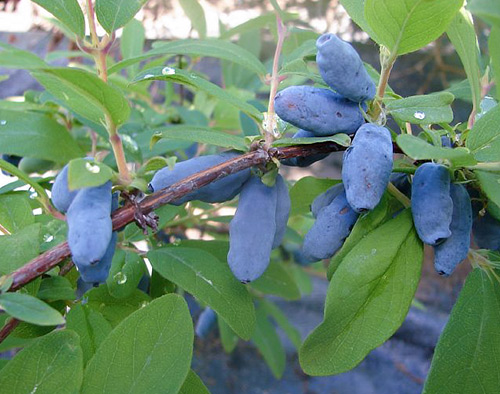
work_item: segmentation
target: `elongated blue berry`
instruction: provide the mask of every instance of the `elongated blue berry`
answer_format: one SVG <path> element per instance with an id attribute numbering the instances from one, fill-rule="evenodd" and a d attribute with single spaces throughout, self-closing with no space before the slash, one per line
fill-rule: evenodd
<path id="1" fill-rule="evenodd" d="M 97 264 L 103 257 L 108 249 L 109 244 L 112 236 L 111 209 L 112 198 L 111 193 L 111 181 L 100 186 L 94 187 L 84 188 L 79 191 L 70 206 L 67 213 L 68 233 L 68 243 L 71 250 L 73 261 L 78 268 Z"/>
<path id="2" fill-rule="evenodd" d="M 346 150 L 343 157 L 342 178 L 345 189 L 348 202 L 355 211 L 360 212 L 374 209 L 379 202 L 388 184 L 392 169 L 393 161 L 393 151 L 391 135 L 387 129 L 373 124 L 364 124 L 357 132 L 350 147 Z"/>
<path id="3" fill-rule="evenodd" d="M 310 165 L 327 157 L 330 154 L 317 154 L 313 155 L 304 157 L 296 157 L 282 160 L 281 163 L 288 166 L 305 167 L 310 166 Z M 310 138 L 315 137 L 314 133 L 304 130 L 300 130 L 291 137 L 293 138 Z"/>
<path id="4" fill-rule="evenodd" d="M 342 40 L 333 34 L 324 34 L 316 40 L 316 46 L 318 50 L 316 58 L 319 71 L 324 81 L 333 89 L 338 93 L 351 100 L 357 102 L 374 99 L 376 88 L 374 83 L 368 74 L 359 55 L 352 45 Z"/>
<path id="5" fill-rule="evenodd" d="M 357 103 L 352 102 L 328 89 L 305 86 L 291 86 L 279 92 L 275 98 L 275 110 L 278 116 L 285 121 L 301 129 L 312 132 L 316 136 L 327 136 L 342 133 L 353 134 L 363 124 L 364 119 Z"/>
<path id="6" fill-rule="evenodd" d="M 97 283 L 104 283 L 108 277 L 112 262 L 116 246 L 117 240 L 117 232 L 113 232 L 109 243 L 103 256 L 98 261 L 93 264 L 76 264 L 81 277 L 84 282 Z"/>
<path id="7" fill-rule="evenodd" d="M 329 205 L 333 200 L 335 198 L 340 194 L 345 192 L 344 187 L 342 183 L 337 183 L 339 184 L 334 185 L 328 189 L 323 193 L 317 196 L 314 200 L 311 206 L 311 211 L 314 218 L 316 218 L 320 210 Z"/>
<path id="8" fill-rule="evenodd" d="M 236 278 L 242 282 L 247 283 L 260 277 L 269 265 L 271 252 L 276 232 L 276 219 L 277 187 L 267 187 L 258 177 L 251 177 L 244 185 L 241 191 L 237 210 L 230 224 L 229 231 L 230 248 L 228 255 L 228 264 Z"/>
<path id="9" fill-rule="evenodd" d="M 390 177 L 390 182 L 402 193 L 409 197 L 411 196 L 411 186 L 410 182 L 409 177 L 407 174 L 403 173 L 393 173 Z"/>
<path id="10" fill-rule="evenodd" d="M 212 309 L 207 307 L 203 310 L 198 319 L 195 328 L 195 332 L 198 337 L 202 339 L 206 338 L 210 331 L 214 328 L 217 321 L 217 315 Z"/>
<path id="11" fill-rule="evenodd" d="M 59 211 L 64 213 L 67 212 L 73 200 L 76 196 L 79 190 L 70 191 L 68 185 L 68 165 L 65 165 L 61 171 L 56 177 L 53 186 L 52 185 L 51 198 L 52 202 Z"/>
<path id="12" fill-rule="evenodd" d="M 150 184 L 150 191 L 156 191 L 168 187 L 181 180 L 191 175 L 222 163 L 230 159 L 238 156 L 240 154 L 233 152 L 225 152 L 220 154 L 214 155 L 201 156 L 177 163 L 172 171 L 167 167 L 158 171 L 154 176 Z M 211 203 L 228 201 L 235 197 L 240 191 L 242 186 L 248 179 L 251 171 L 247 169 L 225 177 L 190 193 L 183 197 L 173 202 L 174 205 L 180 205 L 188 201 L 194 200 L 198 200 Z"/>
<path id="13" fill-rule="evenodd" d="M 433 163 L 425 163 L 416 170 L 413 180 L 411 199 L 411 205 L 414 224 L 420 239 L 425 243 L 431 245 L 436 245 L 443 241 L 451 235 L 450 226 L 452 220 L 453 208 L 453 203 L 450 194 L 450 176 L 448 170 L 444 166 Z"/>
<path id="14" fill-rule="evenodd" d="M 459 184 L 451 184 L 450 189 L 450 193 L 453 203 L 453 212 L 450 226 L 451 234 L 444 242 L 434 247 L 434 265 L 436 270 L 440 275 L 449 276 L 460 262 L 467 258 L 470 243 L 470 239 L 472 227 L 472 211 L 470 198 L 464 186 Z"/>
<path id="15" fill-rule="evenodd" d="M 302 250 L 306 258 L 320 260 L 332 257 L 342 245 L 349 234 L 357 219 L 358 215 L 351 207 L 347 201 L 345 192 L 341 192 L 335 197 L 331 203 L 319 211 L 315 222 L 305 237 Z"/>
<path id="16" fill-rule="evenodd" d="M 276 230 L 273 242 L 272 249 L 277 248 L 281 244 L 287 228 L 287 224 L 290 212 L 291 206 L 291 202 L 288 189 L 286 183 L 281 175 L 277 175 L 276 180 L 275 186 L 277 190 L 276 217 Z"/>

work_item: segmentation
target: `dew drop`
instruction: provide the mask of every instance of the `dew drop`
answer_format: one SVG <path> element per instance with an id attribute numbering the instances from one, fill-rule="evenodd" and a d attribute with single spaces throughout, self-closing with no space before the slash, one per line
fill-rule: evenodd
<path id="1" fill-rule="evenodd" d="M 143 308 L 148 305 L 148 302 L 147 301 L 143 301 L 140 305 L 140 308 Z"/>
<path id="2" fill-rule="evenodd" d="M 43 239 L 44 242 L 47 243 L 48 243 L 54 240 L 54 236 L 50 234 L 44 234 Z"/>
<path id="3" fill-rule="evenodd" d="M 414 113 L 414 117 L 417 119 L 421 120 L 425 119 L 426 115 L 425 113 L 421 111 L 418 111 Z"/>
<path id="4" fill-rule="evenodd" d="M 154 77 L 154 75 L 152 74 L 147 74 L 145 75 L 144 75 L 143 79 L 148 79 Z"/>
<path id="5" fill-rule="evenodd" d="M 171 244 L 175 246 L 179 246 L 181 242 L 181 239 L 176 237 L 172 240 Z"/>
<path id="6" fill-rule="evenodd" d="M 7 124 L 7 121 L 5 120 L 0 120 L 0 125 L 2 125 L 2 126 Z"/>
<path id="7" fill-rule="evenodd" d="M 117 284 L 121 285 L 126 283 L 127 279 L 127 278 L 126 274 L 125 274 L 120 271 L 121 272 L 116 273 L 113 277 Z"/>
<path id="8" fill-rule="evenodd" d="M 164 67 L 162 70 L 162 74 L 165 75 L 174 75 L 175 73 L 175 69 L 174 69 L 170 67 Z"/>
<path id="9" fill-rule="evenodd" d="M 101 169 L 100 168 L 98 165 L 88 162 L 85 165 L 86 169 L 90 172 L 95 174 L 99 173 Z"/>

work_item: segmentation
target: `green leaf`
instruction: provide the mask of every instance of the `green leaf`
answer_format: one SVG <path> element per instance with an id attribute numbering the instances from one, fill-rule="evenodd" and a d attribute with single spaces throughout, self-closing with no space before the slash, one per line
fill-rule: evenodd
<path id="1" fill-rule="evenodd" d="M 382 43 L 377 37 L 374 31 L 370 26 L 368 22 L 365 17 L 365 0 L 339 0 L 353 21 L 364 31 L 377 43 Z"/>
<path id="2" fill-rule="evenodd" d="M 446 29 L 464 3 L 464 0 L 431 1 L 427 0 L 365 0 L 365 17 L 371 28 L 375 32 L 378 42 L 388 48 L 392 55 L 400 55 L 418 50 L 438 38 Z"/>
<path id="3" fill-rule="evenodd" d="M 467 0 L 467 9 L 475 15 L 483 19 L 491 24 L 496 26 L 500 26 L 500 5 L 498 2 L 489 0 Z"/>
<path id="4" fill-rule="evenodd" d="M 473 156 L 467 148 L 448 148 L 435 146 L 428 143 L 422 139 L 408 134 L 402 134 L 397 136 L 397 144 L 403 151 L 406 154 L 414 160 L 448 160 L 456 166 L 465 166 L 474 165 L 477 163 Z"/>
<path id="5" fill-rule="evenodd" d="M 0 308 L 4 309 L 8 314 L 17 319 L 30 323 L 43 326 L 50 326 L 64 324 L 65 321 L 61 314 L 44 302 L 34 297 L 20 293 L 4 293 L 0 295 Z"/>
<path id="6" fill-rule="evenodd" d="M 301 336 L 298 330 L 290 323 L 288 319 L 282 311 L 273 303 L 265 299 L 261 300 L 261 304 L 267 314 L 273 318 L 279 326 L 285 333 L 298 351 L 302 343 Z"/>
<path id="7" fill-rule="evenodd" d="M 222 345 L 226 353 L 231 353 L 235 348 L 239 340 L 238 336 L 221 317 L 217 319 L 218 322 L 219 332 Z"/>
<path id="8" fill-rule="evenodd" d="M 386 191 L 383 196 L 379 204 L 371 211 L 364 215 L 361 215 L 356 222 L 351 232 L 339 251 L 332 258 L 328 268 L 327 275 L 328 279 L 330 280 L 341 263 L 348 254 L 357 244 L 374 230 L 391 218 L 401 208 L 401 204 L 393 198 L 392 199 Z"/>
<path id="9" fill-rule="evenodd" d="M 145 306 L 152 299 L 143 292 L 137 289 L 128 297 L 124 299 L 117 299 L 110 295 L 106 285 L 101 285 L 98 287 L 93 289 L 86 293 L 87 305 L 99 312 L 110 322 L 113 327 L 117 326 L 120 322 L 136 310 Z"/>
<path id="10" fill-rule="evenodd" d="M 121 250 L 116 250 L 108 278 L 106 282 L 107 284 L 109 293 L 114 297 L 119 299 L 129 297 L 134 292 L 143 276 L 146 272 L 145 266 L 142 258 L 138 254 Z"/>
<path id="11" fill-rule="evenodd" d="M 490 200 L 494 202 L 498 206 L 500 206 L 500 174 L 495 174 L 490 172 L 480 171 L 474 171 L 478 179 L 482 189 Z"/>
<path id="12" fill-rule="evenodd" d="M 42 68 L 47 68 L 51 67 L 36 55 L 30 52 L 22 50 L 12 47 L 9 48 L 3 48 L 0 52 L 0 66 L 7 68 L 15 69 L 36 70 Z"/>
<path id="13" fill-rule="evenodd" d="M 221 34 L 221 38 L 226 39 L 231 37 L 237 34 L 242 34 L 259 30 L 263 28 L 270 27 L 271 29 L 275 26 L 276 22 L 276 15 L 273 11 L 259 16 L 249 20 Z M 297 19 L 300 17 L 297 13 L 284 13 L 282 16 L 282 21 L 285 22 Z"/>
<path id="14" fill-rule="evenodd" d="M 121 39 L 120 40 L 120 47 L 123 59 L 133 58 L 142 54 L 145 41 L 145 30 L 141 22 L 133 18 L 129 23 L 126 24 L 123 30 Z M 130 78 L 139 72 L 139 64 L 134 64 L 127 68 L 127 74 Z"/>
<path id="15" fill-rule="evenodd" d="M 137 13 L 148 0 L 96 0 L 95 5 L 95 11 L 99 22 L 104 29 L 110 34 L 114 31 L 127 24 Z"/>
<path id="16" fill-rule="evenodd" d="M 369 352 L 386 341 L 401 325 L 409 309 L 419 281 L 423 256 L 423 247 L 412 225 L 411 211 L 407 210 L 373 231 L 359 242 L 347 255 L 330 282 L 325 305 L 324 320 L 306 339 L 299 353 L 300 363 L 305 373 L 316 376 L 338 374 L 351 369 L 361 362 Z"/>
<path id="17" fill-rule="evenodd" d="M 500 156 L 500 130 L 497 128 L 500 123 L 500 106 L 497 106 L 486 113 L 486 114 L 476 121 L 473 127 L 468 134 L 466 142 L 466 146 L 470 149 L 478 161 L 497 161 Z"/>
<path id="18" fill-rule="evenodd" d="M 326 83 L 323 80 L 320 75 L 309 70 L 306 62 L 301 57 L 297 59 L 293 60 L 284 64 L 283 65 L 279 72 L 279 75 L 287 75 L 298 76 L 312 80 L 315 84 L 327 87 Z"/>
<path id="19" fill-rule="evenodd" d="M 32 259 L 39 255 L 39 237 L 41 226 L 38 222 L 25 228 L 14 234 L 0 236 L 0 250 L 3 250 L 0 254 L 0 275 L 6 275 L 16 270 Z"/>
<path id="20" fill-rule="evenodd" d="M 109 75 L 129 66 L 151 58 L 155 56 L 172 55 L 179 55 L 200 56 L 213 57 L 226 60 L 243 66 L 259 75 L 264 76 L 267 72 L 266 67 L 252 53 L 237 45 L 230 42 L 216 39 L 197 40 L 189 39 L 179 40 L 166 43 L 161 42 L 155 45 L 153 49 L 142 55 L 130 59 L 126 59 L 112 66 L 108 71 Z"/>
<path id="21" fill-rule="evenodd" d="M 283 138 L 276 140 L 272 143 L 272 146 L 279 147 L 283 146 L 306 145 L 325 142 L 333 142 L 337 144 L 346 147 L 350 146 L 351 139 L 348 135 L 341 133 L 332 136 L 324 137 L 298 138 Z"/>
<path id="22" fill-rule="evenodd" d="M 55 276 L 43 279 L 37 294 L 37 297 L 44 300 L 56 301 L 59 300 L 73 300 L 76 298 L 75 291 L 72 286 L 70 281 L 66 278 L 61 276 Z"/>
<path id="23" fill-rule="evenodd" d="M 113 174 L 113 170 L 105 164 L 83 158 L 70 160 L 68 168 L 68 186 L 70 190 L 74 190 L 87 187 L 93 187 L 102 185 L 112 178 Z"/>
<path id="24" fill-rule="evenodd" d="M 474 107 L 479 111 L 481 99 L 481 87 L 479 61 L 480 52 L 479 45 L 472 19 L 472 15 L 466 10 L 462 8 L 450 25 L 447 31 L 447 35 L 454 46 L 462 62 L 471 88 Z"/>
<path id="25" fill-rule="evenodd" d="M 285 369 L 286 359 L 286 354 L 276 330 L 268 319 L 265 311 L 262 307 L 256 310 L 257 323 L 255 331 L 252 337 L 252 341 L 253 341 L 274 375 L 278 379 L 280 379 Z"/>
<path id="26" fill-rule="evenodd" d="M 181 296 L 170 294 L 156 299 L 146 306 L 136 311 L 116 327 L 104 340 L 86 367 L 81 394 L 88 394 L 104 393 L 108 394 L 137 393 L 160 394 L 177 393 L 180 389 L 188 374 L 191 362 L 194 336 L 191 317 L 186 303 Z"/>
<path id="27" fill-rule="evenodd" d="M 329 188 L 340 182 L 330 179 L 322 179 L 310 176 L 308 177 L 304 177 L 295 183 L 290 190 L 291 206 L 291 210 L 290 215 L 305 214 L 310 212 L 310 207 L 314 199 Z"/>
<path id="28" fill-rule="evenodd" d="M 290 300 L 295 300 L 300 298 L 300 291 L 292 276 L 288 272 L 286 268 L 281 263 L 275 262 L 271 262 L 262 276 L 251 283 L 250 287 L 262 293 L 275 295 Z"/>
<path id="29" fill-rule="evenodd" d="M 196 373 L 192 370 L 190 370 L 185 381 L 184 382 L 178 394 L 210 394 L 208 389 L 203 382 Z"/>
<path id="30" fill-rule="evenodd" d="M 19 194 L 8 194 L 0 195 L 0 222 L 9 232 L 14 233 L 30 225 L 34 224 L 35 221 L 29 199 L 25 194 Z"/>
<path id="31" fill-rule="evenodd" d="M 80 38 L 85 37 L 85 22 L 83 13 L 77 0 L 31 0 L 44 8 L 65 25 Z"/>
<path id="32" fill-rule="evenodd" d="M 83 372 L 82 351 L 79 345 L 79 339 L 77 334 L 69 330 L 64 330 L 51 333 L 34 341 L 16 355 L 0 372 L 0 387 L 10 394 L 24 394 L 28 393 L 47 394 L 62 394 L 79 392 L 82 381 Z"/>
<path id="33" fill-rule="evenodd" d="M 415 124 L 426 124 L 449 123 L 453 122 L 453 113 L 451 106 L 454 100 L 454 96 L 448 92 L 439 92 L 434 94 L 414 96 L 401 99 L 388 101 L 385 107 L 398 122 L 409 122 Z"/>
<path id="34" fill-rule="evenodd" d="M 32 112 L 24 113 L 21 117 L 18 111 L 0 110 L 0 144 L 3 153 L 55 161 L 61 163 L 65 163 L 72 159 L 83 155 L 83 152 L 75 141 L 64 127 L 51 118 L 45 115 Z"/>
<path id="35" fill-rule="evenodd" d="M 66 317 L 67 323 L 66 325 L 67 329 L 73 330 L 80 336 L 80 342 L 83 353 L 83 362 L 85 366 L 93 356 L 99 347 L 112 330 L 110 323 L 98 312 L 85 305 L 78 304 L 73 306 Z"/>
<path id="36" fill-rule="evenodd" d="M 48 70 L 33 72 L 32 74 L 45 88 L 50 93 L 58 99 L 63 101 L 70 109 L 81 116 L 99 124 L 105 124 L 106 120 L 107 115 L 113 122 L 117 126 L 128 120 L 130 113 L 130 109 L 128 103 L 120 91 L 104 82 L 96 75 L 84 70 L 73 68 L 54 68 Z"/>
<path id="37" fill-rule="evenodd" d="M 203 91 L 232 106 L 240 110 L 259 122 L 262 120 L 263 116 L 261 112 L 257 110 L 254 106 L 240 99 L 234 95 L 194 73 L 188 72 L 181 69 L 170 67 L 155 67 L 150 69 L 145 70 L 135 77 L 132 83 L 136 83 L 141 81 L 154 80 L 165 80 L 185 85 L 189 87 Z"/>
<path id="38" fill-rule="evenodd" d="M 490 277 L 480 269 L 476 269 L 469 274 L 435 350 L 429 374 L 422 394 L 440 394 L 463 393 L 471 394 L 496 393 L 500 385 L 500 365 L 497 361 L 500 350 L 500 334 L 498 328 L 500 324 L 500 285 L 494 277 Z"/>
<path id="39" fill-rule="evenodd" d="M 205 16 L 204 11 L 202 7 L 197 0 L 178 0 L 181 6 L 191 22 L 192 28 L 198 32 L 199 38 L 203 39 L 206 38 L 206 31 L 207 29 Z"/>
<path id="40" fill-rule="evenodd" d="M 252 299 L 244 285 L 237 281 L 226 264 L 220 261 L 209 253 L 198 249 L 179 247 L 166 247 L 159 249 L 153 250 L 148 253 L 148 257 L 153 267 L 157 271 L 165 278 L 173 282 L 184 289 L 216 311 L 241 338 L 249 340 L 255 328 L 255 315 Z"/>
<path id="41" fill-rule="evenodd" d="M 184 125 L 175 125 L 161 128 L 153 135 L 152 142 L 156 143 L 159 139 L 165 139 L 185 141 L 195 142 L 223 147 L 236 149 L 240 151 L 246 151 L 248 148 L 243 137 L 234 135 L 224 132 L 218 131 L 208 127 Z"/>

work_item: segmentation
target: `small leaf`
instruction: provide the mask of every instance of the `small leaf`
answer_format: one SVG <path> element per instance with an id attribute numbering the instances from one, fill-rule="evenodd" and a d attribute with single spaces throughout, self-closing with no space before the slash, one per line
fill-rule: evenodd
<path id="1" fill-rule="evenodd" d="M 205 16 L 203 8 L 197 0 L 179 0 L 179 2 L 184 11 L 190 20 L 192 25 L 192 28 L 198 32 L 199 38 L 203 39 L 206 38 L 206 31 L 207 29 Z"/>
<path id="2" fill-rule="evenodd" d="M 329 188 L 340 182 L 330 179 L 322 179 L 310 176 L 308 177 L 304 177 L 295 183 L 290 190 L 291 206 L 292 204 L 290 215 L 305 214 L 310 212 L 310 207 L 314 199 Z"/>
<path id="3" fill-rule="evenodd" d="M 107 284 L 109 293 L 114 297 L 119 299 L 129 297 L 134 292 L 146 271 L 143 259 L 138 254 L 131 252 L 120 250 L 116 250 L 108 278 L 106 282 Z"/>
<path id="4" fill-rule="evenodd" d="M 41 226 L 38 222 L 25 228 L 14 234 L 0 236 L 0 250 L 3 250 L 0 254 L 0 275 L 4 275 L 9 274 L 19 268 L 32 259 L 39 255 L 39 237 Z"/>
<path id="5" fill-rule="evenodd" d="M 85 22 L 82 10 L 77 0 L 31 0 L 44 8 L 65 25 L 80 38 L 85 37 Z"/>
<path id="6" fill-rule="evenodd" d="M 223 147 L 236 149 L 240 151 L 246 151 L 248 148 L 243 137 L 215 130 L 211 128 L 207 127 L 183 125 L 176 125 L 163 128 L 159 128 L 157 132 L 153 135 L 152 142 L 155 143 L 161 139 L 165 139 L 185 141 L 195 142 Z"/>
<path id="7" fill-rule="evenodd" d="M 494 202 L 498 206 L 500 206 L 500 174 L 498 174 L 482 171 L 474 171 L 478 179 L 482 189 L 490 200 Z"/>
<path id="8" fill-rule="evenodd" d="M 288 337 L 297 350 L 299 349 L 302 343 L 301 336 L 298 330 L 290 323 L 288 319 L 282 311 L 273 303 L 267 300 L 263 299 L 261 302 L 262 306 L 268 315 L 272 317 Z"/>
<path id="9" fill-rule="evenodd" d="M 7 68 L 16 69 L 35 70 L 43 68 L 47 68 L 51 67 L 36 55 L 30 52 L 18 49 L 13 47 L 3 48 L 5 49 L 0 50 L 0 66 Z"/>
<path id="10" fill-rule="evenodd" d="M 447 31 L 447 35 L 454 46 L 462 62 L 471 88 L 474 107 L 479 110 L 481 98 L 481 87 L 479 61 L 480 53 L 479 45 L 474 26 L 471 13 L 462 8 L 450 25 Z"/>
<path id="11" fill-rule="evenodd" d="M 500 285 L 496 279 L 489 276 L 480 269 L 475 269 L 469 274 L 444 330 L 435 349 L 430 371 L 422 394 L 443 394 L 462 393 L 473 394 L 496 393 L 500 385 L 500 363 L 496 362 L 500 349 L 500 335 L 498 329 L 500 325 Z"/>
<path id="12" fill-rule="evenodd" d="M 93 289 L 86 293 L 87 305 L 93 309 L 101 313 L 106 319 L 114 327 L 133 312 L 147 304 L 152 299 L 143 292 L 137 289 L 128 297 L 124 299 L 116 299 L 110 295 L 106 285 L 101 285 L 98 287 Z"/>
<path id="13" fill-rule="evenodd" d="M 491 24 L 496 26 L 500 26 L 500 5 L 498 2 L 489 0 L 467 0 L 467 9 L 475 15 L 483 19 Z"/>
<path id="14" fill-rule="evenodd" d="M 148 305 L 136 311 L 116 327 L 104 340 L 86 367 L 81 394 L 94 394 L 99 392 L 109 394 L 136 393 L 160 394 L 177 393 L 180 389 L 188 374 L 191 362 L 194 336 L 191 317 L 186 303 L 182 297 L 170 293 L 153 301 Z"/>
<path id="15" fill-rule="evenodd" d="M 92 358 L 96 351 L 104 340 L 112 330 L 110 323 L 98 312 L 85 305 L 78 304 L 72 307 L 66 318 L 67 321 L 66 328 L 74 331 L 80 336 L 80 342 L 83 353 L 83 360 L 84 366 Z"/>
<path id="16" fill-rule="evenodd" d="M 77 334 L 69 330 L 53 332 L 34 341 L 18 353 L 0 372 L 0 387 L 10 394 L 43 393 L 62 394 L 79 392 L 82 381 L 83 374 L 82 351 L 79 345 L 79 339 Z"/>
<path id="17" fill-rule="evenodd" d="M 35 220 L 28 196 L 24 194 L 5 194 L 0 196 L 0 222 L 9 232 L 14 233 L 30 225 L 34 224 Z"/>
<path id="18" fill-rule="evenodd" d="M 120 46 L 123 59 L 127 59 L 135 57 L 142 54 L 145 41 L 145 30 L 141 22 L 133 18 L 129 23 L 126 24 L 123 30 L 122 35 L 120 42 Z M 135 64 L 130 66 L 127 70 L 127 74 L 130 78 L 139 72 L 139 65 Z"/>
<path id="19" fill-rule="evenodd" d="M 74 190 L 89 187 L 93 187 L 102 185 L 112 178 L 113 170 L 109 167 L 102 163 L 88 160 L 84 158 L 71 160 L 69 163 L 68 170 L 68 186 L 70 190 Z"/>
<path id="20" fill-rule="evenodd" d="M 333 142 L 337 144 L 345 147 L 349 146 L 351 142 L 351 138 L 346 134 L 340 133 L 332 136 L 326 137 L 295 138 L 282 138 L 274 141 L 272 145 L 276 147 L 287 146 L 302 145 L 306 145 L 325 142 Z"/>
<path id="21" fill-rule="evenodd" d="M 190 370 L 178 394 L 210 394 L 208 389 L 203 382 L 196 373 L 192 370 Z"/>
<path id="22" fill-rule="evenodd" d="M 276 330 L 268 319 L 265 311 L 263 308 L 259 308 L 256 313 L 257 319 L 257 323 L 255 331 L 251 339 L 259 350 L 274 376 L 278 379 L 280 379 L 285 369 L 286 359 L 286 354 Z"/>
<path id="23" fill-rule="evenodd" d="M 265 294 L 270 294 L 282 297 L 288 300 L 295 300 L 300 298 L 300 291 L 292 276 L 289 275 L 283 264 L 276 262 L 271 262 L 262 276 L 256 280 L 252 282 L 250 287 Z"/>
<path id="24" fill-rule="evenodd" d="M 105 116 L 107 115 L 114 123 L 117 126 L 128 120 L 130 113 L 130 109 L 128 103 L 119 90 L 111 86 L 99 79 L 96 75 L 84 70 L 73 68 L 55 68 L 31 73 L 46 89 L 50 93 L 63 102 L 74 112 L 98 124 L 102 124 L 106 121 Z"/>
<path id="25" fill-rule="evenodd" d="M 0 110 L 0 144 L 3 153 L 12 154 L 53 161 L 60 163 L 65 163 L 74 158 L 82 156 L 83 152 L 76 142 L 65 128 L 56 121 L 46 115 L 32 112 L 23 113 L 21 117 L 18 111 L 4 110 Z"/>
<path id="26" fill-rule="evenodd" d="M 385 107 L 395 119 L 400 122 L 408 122 L 414 124 L 426 124 L 449 123 L 453 122 L 453 113 L 451 106 L 454 100 L 454 96 L 448 92 L 439 92 L 434 94 L 414 96 L 401 99 L 388 101 Z"/>
<path id="27" fill-rule="evenodd" d="M 488 41 L 488 47 L 490 56 L 490 60 L 493 71 L 493 76 L 495 81 L 500 81 L 500 23 L 499 21 L 498 26 L 492 27 Z M 497 89 L 496 95 L 497 101 L 500 96 L 500 90 Z"/>
<path id="28" fill-rule="evenodd" d="M 157 271 L 165 278 L 173 282 L 205 303 L 222 317 L 237 334 L 244 339 L 250 339 L 255 327 L 255 318 L 253 302 L 245 286 L 237 281 L 232 274 L 227 264 L 223 263 L 209 253 L 199 249 L 180 247 L 166 247 L 159 249 L 153 250 L 148 253 L 148 257 L 153 267 Z"/>
<path id="29" fill-rule="evenodd" d="M 102 27 L 110 34 L 114 31 L 127 24 L 137 13 L 148 0 L 96 0 L 95 7 L 97 18 Z"/>
<path id="30" fill-rule="evenodd" d="M 339 0 L 353 21 L 363 30 L 376 42 L 380 44 L 381 42 L 377 37 L 375 33 L 369 24 L 365 17 L 365 0 Z"/>
<path id="31" fill-rule="evenodd" d="M 226 353 L 231 353 L 235 348 L 239 340 L 238 336 L 227 324 L 223 319 L 219 318 L 216 320 L 218 321 L 219 333 L 222 345 Z"/>
<path id="32" fill-rule="evenodd" d="M 448 148 L 435 146 L 428 143 L 422 139 L 408 134 L 402 134 L 397 136 L 397 143 L 404 153 L 413 159 L 418 160 L 448 160 L 456 166 L 467 166 L 474 165 L 477 163 L 468 148 Z"/>
<path id="33" fill-rule="evenodd" d="M 468 134 L 466 142 L 466 146 L 470 149 L 478 161 L 497 161 L 500 156 L 500 132 L 497 127 L 500 123 L 500 106 L 497 106 L 486 113 L 486 114 L 476 121 L 473 127 Z"/>
<path id="34" fill-rule="evenodd" d="M 172 55 L 179 55 L 200 56 L 213 57 L 230 61 L 245 67 L 263 77 L 267 72 L 266 67 L 250 52 L 231 42 L 217 39 L 196 40 L 190 39 L 167 42 L 159 42 L 154 44 L 154 48 L 142 55 L 130 59 L 126 59 L 112 66 L 108 71 L 109 75 L 133 64 L 136 64 L 149 59 L 155 56 Z"/>
<path id="35" fill-rule="evenodd" d="M 43 279 L 37 294 L 37 297 L 44 300 L 56 301 L 59 300 L 73 300 L 76 298 L 75 291 L 70 282 L 67 278 L 60 276 L 54 276 L 52 277 Z"/>
<path id="36" fill-rule="evenodd" d="M 146 70 L 137 75 L 131 83 L 150 80 L 164 80 L 186 85 L 189 87 L 203 91 L 232 106 L 240 110 L 260 123 L 263 117 L 261 112 L 257 110 L 254 106 L 240 99 L 234 95 L 214 84 L 196 74 L 181 69 L 170 67 L 156 67 Z"/>
<path id="37" fill-rule="evenodd" d="M 65 320 L 58 311 L 54 309 L 42 301 L 26 294 L 16 293 L 5 293 L 0 295 L 0 308 L 4 309 L 8 314 L 17 319 L 30 323 L 43 326 L 52 326 L 62 324 L 64 324 Z"/>
<path id="38" fill-rule="evenodd" d="M 429 1 L 425 0 L 365 0 L 365 17 L 371 29 L 375 32 L 378 43 L 384 45 L 393 55 L 400 55 L 418 50 L 438 38 L 446 29 L 464 3 L 464 0 Z"/>
<path id="39" fill-rule="evenodd" d="M 299 352 L 299 361 L 305 373 L 316 376 L 338 374 L 352 369 L 364 359 L 369 352 L 389 339 L 402 323 L 410 307 L 419 281 L 423 256 L 423 247 L 412 225 L 411 211 L 407 210 L 370 233 L 357 244 L 347 255 L 333 277 L 329 285 L 325 306 L 324 320 L 306 339 Z"/>

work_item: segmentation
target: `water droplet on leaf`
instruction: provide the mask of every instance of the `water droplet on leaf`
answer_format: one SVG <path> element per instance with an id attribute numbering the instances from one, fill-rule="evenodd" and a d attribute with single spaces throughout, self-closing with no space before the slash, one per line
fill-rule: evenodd
<path id="1" fill-rule="evenodd" d="M 87 162 L 85 165 L 86 169 L 90 172 L 95 174 L 99 173 L 101 169 L 100 168 L 98 165 L 91 163 Z"/>
<path id="2" fill-rule="evenodd" d="M 174 69 L 170 67 L 164 67 L 162 70 L 162 74 L 165 75 L 174 75 L 175 73 L 175 69 Z"/>
<path id="3" fill-rule="evenodd" d="M 414 113 L 414 117 L 417 119 L 421 120 L 425 119 L 426 115 L 425 113 L 421 111 L 418 111 Z"/>
<path id="4" fill-rule="evenodd" d="M 113 277 L 117 284 L 121 285 L 126 283 L 127 279 L 127 278 L 126 274 L 125 274 L 120 271 L 121 272 L 116 273 Z"/>

